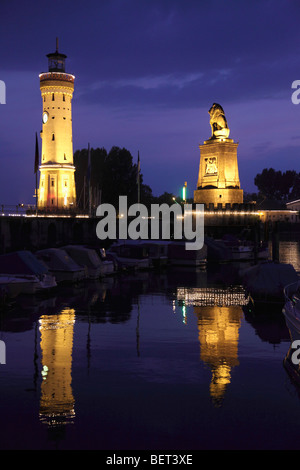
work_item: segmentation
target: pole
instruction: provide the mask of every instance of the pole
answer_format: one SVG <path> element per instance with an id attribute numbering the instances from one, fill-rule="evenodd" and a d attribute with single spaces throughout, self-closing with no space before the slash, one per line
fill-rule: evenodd
<path id="1" fill-rule="evenodd" d="M 36 217 L 38 214 L 38 185 L 37 180 L 39 165 L 39 153 L 38 142 L 37 131 L 36 133 L 36 137 L 35 154 L 34 168 L 36 183 L 36 188 L 35 192 L 36 200 Z"/>
<path id="2" fill-rule="evenodd" d="M 85 213 L 86 207 L 86 195 L 85 197 L 86 191 L 86 176 L 84 176 L 83 192 L 83 209 Z"/>
<path id="3" fill-rule="evenodd" d="M 37 181 L 38 181 L 37 175 L 37 171 L 35 175 L 36 183 L 36 217 L 38 214 L 38 185 Z"/>
<path id="4" fill-rule="evenodd" d="M 89 217 L 91 217 L 91 208 L 92 202 L 91 185 L 91 159 L 90 144 L 88 144 L 88 171 L 89 195 Z"/>
<path id="5" fill-rule="evenodd" d="M 91 211 L 92 201 L 92 197 L 91 184 L 89 187 L 89 217 L 91 217 Z"/>
<path id="6" fill-rule="evenodd" d="M 138 153 L 138 166 L 137 173 L 138 171 L 137 175 L 138 191 L 138 204 L 140 204 L 140 162 L 139 151 Z"/>

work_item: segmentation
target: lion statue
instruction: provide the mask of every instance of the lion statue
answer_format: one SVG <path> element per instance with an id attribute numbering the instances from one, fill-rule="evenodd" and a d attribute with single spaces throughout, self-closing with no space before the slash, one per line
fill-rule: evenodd
<path id="1" fill-rule="evenodd" d="M 214 103 L 210 109 L 209 110 L 210 118 L 210 122 L 212 133 L 211 139 L 218 138 L 228 138 L 229 134 L 230 131 L 228 127 L 227 122 L 224 111 L 221 105 Z"/>

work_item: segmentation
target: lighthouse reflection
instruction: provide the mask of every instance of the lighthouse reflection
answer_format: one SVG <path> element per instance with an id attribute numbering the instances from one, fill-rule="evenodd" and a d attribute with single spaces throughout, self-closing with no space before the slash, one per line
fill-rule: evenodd
<path id="1" fill-rule="evenodd" d="M 201 361 L 209 366 L 212 372 L 212 376 L 209 388 L 211 398 L 214 406 L 221 406 L 225 395 L 226 390 L 231 381 L 231 377 L 232 369 L 239 365 L 238 354 L 239 331 L 243 313 L 242 308 L 248 301 L 242 288 L 238 286 L 231 288 L 181 288 L 177 289 L 177 300 L 181 306 L 184 318 L 186 318 L 186 306 L 193 307 L 193 311 L 197 319 L 198 332 L 198 336 L 200 347 L 200 357 Z"/>
<path id="2" fill-rule="evenodd" d="M 77 323 L 88 323 L 86 344 L 87 366 L 89 368 L 92 352 L 90 334 L 91 324 L 103 324 L 107 322 L 114 324 L 126 322 L 129 320 L 132 307 L 132 297 L 128 292 L 126 286 L 112 280 L 104 282 L 94 282 L 86 285 L 82 288 L 65 288 L 53 298 L 39 319 L 40 351 L 41 356 L 40 363 L 40 384 L 39 418 L 41 422 L 46 424 L 51 435 L 56 440 L 60 440 L 67 424 L 74 424 L 76 415 L 73 387 L 76 391 L 76 385 L 72 381 L 73 368 L 76 368 L 73 359 L 76 350 L 75 329 Z"/>
<path id="3" fill-rule="evenodd" d="M 95 284 L 85 287 L 85 296 L 80 290 L 80 296 L 73 298 L 73 304 L 65 298 L 63 304 L 57 298 L 55 307 L 39 316 L 40 346 L 40 386 L 39 413 L 40 421 L 46 424 L 51 433 L 61 432 L 67 425 L 75 422 L 76 412 L 74 393 L 79 385 L 72 382 L 72 372 L 78 365 L 74 359 L 74 353 L 76 349 L 76 339 L 80 338 L 81 324 L 88 323 L 88 333 L 92 327 L 92 331 L 101 333 L 101 326 L 109 322 L 111 332 L 117 327 L 120 335 L 123 330 L 116 326 L 130 322 L 133 305 L 137 313 L 135 320 L 137 354 L 140 358 L 140 349 L 139 322 L 145 315 L 143 301 L 140 305 L 139 296 L 144 290 L 136 281 L 132 284 L 120 283 L 116 282 L 109 286 Z M 221 406 L 232 377 L 232 370 L 239 365 L 238 351 L 240 330 L 243 313 L 242 306 L 249 302 L 242 287 L 169 287 L 168 304 L 168 313 L 173 308 L 174 312 L 181 315 L 183 324 L 189 324 L 191 311 L 196 319 L 196 329 L 192 333 L 193 337 L 198 339 L 200 348 L 200 361 L 210 369 L 212 376 L 208 387 L 213 406 Z M 88 357 L 87 364 L 88 369 L 93 353 L 93 344 L 88 336 L 86 353 Z"/>
<path id="4" fill-rule="evenodd" d="M 52 427 L 61 426 L 68 423 L 71 423 L 75 416 L 75 412 L 74 408 L 75 402 L 72 389 L 72 361 L 73 341 L 75 318 L 75 310 L 71 308 L 65 308 L 59 314 L 53 315 L 44 315 L 40 317 L 40 341 L 42 370 L 41 372 L 42 378 L 39 416 L 41 421 L 46 423 Z"/>

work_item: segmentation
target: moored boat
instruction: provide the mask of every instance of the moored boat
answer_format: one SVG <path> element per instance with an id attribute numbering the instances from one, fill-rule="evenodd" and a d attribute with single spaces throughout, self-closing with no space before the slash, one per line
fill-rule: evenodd
<path id="1" fill-rule="evenodd" d="M 170 265 L 196 267 L 205 266 L 207 262 L 207 248 L 205 243 L 202 248 L 198 250 L 186 250 L 186 242 L 182 240 L 178 240 L 176 241 L 171 241 L 168 245 L 168 257 Z"/>
<path id="2" fill-rule="evenodd" d="M 167 266 L 168 262 L 168 255 L 169 241 L 153 240 L 141 240 L 141 245 L 147 249 L 148 255 L 151 261 L 152 266 L 156 268 L 161 268 Z"/>
<path id="3" fill-rule="evenodd" d="M 108 276 L 114 274 L 116 270 L 116 266 L 113 260 L 108 259 L 106 252 L 104 248 L 101 248 L 99 251 L 99 255 L 101 260 L 102 266 L 102 271 L 104 276 Z"/>
<path id="4" fill-rule="evenodd" d="M 55 277 L 58 283 L 65 282 L 77 282 L 85 278 L 85 272 L 84 268 L 78 265 L 69 255 L 65 250 L 56 248 L 47 248 L 49 249 L 39 250 L 36 254 L 37 258 L 46 264 L 49 270 Z"/>
<path id="5" fill-rule="evenodd" d="M 297 282 L 299 278 L 293 266 L 289 264 L 270 262 L 262 262 L 246 269 L 241 273 L 243 284 L 256 304 L 261 303 L 284 303 L 285 299 L 284 289 L 287 284 L 291 284 Z"/>
<path id="6" fill-rule="evenodd" d="M 90 279 L 97 279 L 104 275 L 102 263 L 100 257 L 94 249 L 88 248 L 84 246 L 78 245 L 68 245 L 63 247 L 63 248 L 68 254 L 79 266 L 85 270 L 86 276 Z"/>
<path id="7" fill-rule="evenodd" d="M 39 280 L 36 276 L 32 276 L 28 275 L 27 276 L 9 275 L 0 275 L 0 287 L 1 297 L 8 299 L 13 299 L 22 294 L 35 294 L 39 289 Z"/>
<path id="8" fill-rule="evenodd" d="M 228 262 L 237 261 L 264 260 L 268 260 L 269 256 L 269 251 L 266 243 L 260 243 L 255 246 L 255 243 L 248 240 L 241 240 L 233 236 L 226 235 L 221 239 L 214 240 L 213 238 L 205 237 L 205 244 L 207 245 L 208 253 L 208 261 Z"/>
<path id="9" fill-rule="evenodd" d="M 285 286 L 284 291 L 285 302 L 282 311 L 286 319 L 287 326 L 293 331 L 295 330 L 300 335 L 300 281 L 296 282 L 292 283 Z"/>
<path id="10" fill-rule="evenodd" d="M 123 240 L 113 243 L 107 252 L 107 255 L 116 262 L 120 270 L 128 270 L 126 269 L 134 270 L 147 269 L 151 267 L 151 261 L 149 257 L 148 251 L 146 247 L 139 243 L 139 241 L 127 240 Z"/>
<path id="11" fill-rule="evenodd" d="M 25 278 L 31 282 L 24 282 L 24 290 L 26 283 L 28 293 L 35 293 L 53 288 L 57 286 L 55 278 L 49 271 L 47 267 L 44 263 L 37 259 L 37 257 L 29 251 L 24 250 L 11 253 L 8 253 L 0 256 L 0 274 L 5 277 Z"/>

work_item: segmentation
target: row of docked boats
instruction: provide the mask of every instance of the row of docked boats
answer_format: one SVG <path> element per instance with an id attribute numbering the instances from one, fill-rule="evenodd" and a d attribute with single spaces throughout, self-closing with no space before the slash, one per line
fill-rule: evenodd
<path id="1" fill-rule="evenodd" d="M 207 248 L 205 244 L 200 250 L 186 250 L 186 243 L 182 240 L 175 241 L 143 240 L 138 240 L 123 240 L 113 243 L 107 252 L 108 259 L 112 259 L 116 264 L 118 269 L 139 268 L 143 269 L 152 267 L 156 268 L 163 267 L 168 265 L 198 267 L 207 265 Z"/>
<path id="2" fill-rule="evenodd" d="M 87 279 L 96 279 L 111 274 L 115 271 L 114 263 L 108 260 L 95 250 L 84 246 L 71 245 L 60 248 L 49 248 L 38 251 L 34 254 L 26 250 L 9 253 L 0 256 L 0 299 L 3 304 L 7 298 L 14 298 L 21 294 L 35 294 L 48 291 L 61 283 L 67 282 L 74 283 Z"/>
<path id="3" fill-rule="evenodd" d="M 37 251 L 33 254 L 29 251 L 21 251 L 0 255 L 0 302 L 7 297 L 12 298 L 22 293 L 34 294 L 40 292 L 44 292 L 64 282 L 76 283 L 85 279 L 98 279 L 118 272 L 174 266 L 204 267 L 209 259 L 215 260 L 211 255 L 211 242 L 206 242 L 200 250 L 187 250 L 185 240 L 137 240 L 120 240 L 113 243 L 106 252 L 103 248 L 77 245 L 69 245 L 58 248 L 48 248 Z M 220 262 L 248 259 L 243 257 L 236 258 L 236 243 L 230 243 L 231 250 L 226 249 L 226 258 L 222 250 L 223 244 L 218 245 L 220 251 L 223 255 L 216 259 Z"/>
<path id="4" fill-rule="evenodd" d="M 186 242 L 182 240 L 165 241 L 161 240 L 124 240 L 114 243 L 110 248 L 108 252 L 109 256 L 115 260 L 120 268 L 136 264 L 147 268 L 149 264 L 156 267 L 165 265 L 198 266 L 205 265 L 208 261 L 214 263 L 248 261 L 261 261 L 269 259 L 269 251 L 267 243 L 256 244 L 249 240 L 244 240 L 231 235 L 227 235 L 220 239 L 214 239 L 209 237 L 205 237 L 204 244 L 201 250 L 186 250 Z"/>
<path id="5" fill-rule="evenodd" d="M 238 261 L 242 261 L 267 260 L 269 257 L 269 253 L 268 244 L 264 242 L 257 244 L 250 240 L 240 238 L 233 235 L 228 234 L 219 239 L 214 239 L 209 237 L 205 237 L 205 242 L 208 252 L 208 259 L 211 261 L 223 262 Z"/>
<path id="6" fill-rule="evenodd" d="M 33 253 L 26 250 L 9 253 L 0 256 L 0 303 L 4 304 L 7 298 L 14 298 L 21 294 L 33 294 L 45 292 L 64 282 L 74 283 L 89 279 L 99 279 L 122 271 L 147 269 L 172 265 L 203 266 L 206 262 L 206 249 L 205 245 L 201 250 L 190 252 L 186 251 L 184 242 L 173 243 L 153 241 L 125 241 L 113 243 L 107 252 L 102 248 L 77 245 L 69 245 L 59 248 L 49 248 L 40 250 Z"/>

